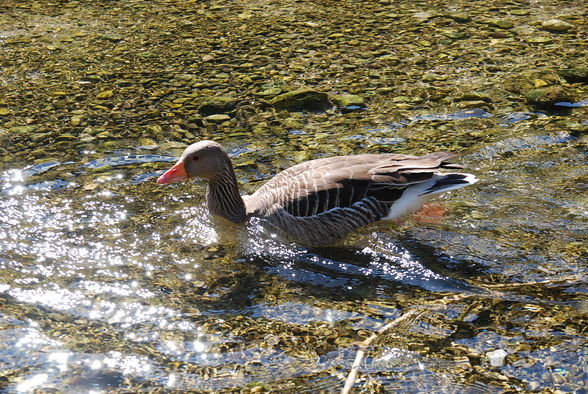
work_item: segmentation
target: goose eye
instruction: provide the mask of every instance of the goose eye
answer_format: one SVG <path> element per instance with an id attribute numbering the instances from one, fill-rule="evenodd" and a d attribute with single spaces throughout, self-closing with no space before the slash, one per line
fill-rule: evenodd
<path id="1" fill-rule="evenodd" d="M 199 156 L 192 156 L 192 161 L 198 161 L 199 160 Z"/>

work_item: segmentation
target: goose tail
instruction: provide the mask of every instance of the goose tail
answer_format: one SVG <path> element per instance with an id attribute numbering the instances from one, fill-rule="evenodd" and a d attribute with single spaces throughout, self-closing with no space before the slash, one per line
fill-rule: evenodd
<path id="1" fill-rule="evenodd" d="M 462 188 L 477 182 L 478 180 L 473 174 L 461 173 L 449 173 L 445 174 L 437 174 L 428 182 L 426 182 L 427 187 L 424 191 L 420 192 L 419 196 L 432 195 Z"/>
<path id="2" fill-rule="evenodd" d="M 415 212 L 434 195 L 462 188 L 479 181 L 474 175 L 465 173 L 437 173 L 430 179 L 426 181 L 408 186 L 405 190 L 400 199 L 393 203 L 390 207 L 388 214 L 383 220 L 396 220 L 408 214 Z"/>

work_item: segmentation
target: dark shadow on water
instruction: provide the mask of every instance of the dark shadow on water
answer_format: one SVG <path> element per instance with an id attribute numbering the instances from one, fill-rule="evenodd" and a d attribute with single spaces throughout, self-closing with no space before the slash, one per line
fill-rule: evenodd
<path id="1" fill-rule="evenodd" d="M 468 284 L 465 280 L 470 274 L 475 275 L 479 268 L 473 268 L 465 276 L 463 271 L 456 275 L 454 267 L 448 268 L 446 262 L 454 262 L 450 257 L 438 252 L 430 246 L 420 245 L 412 239 L 409 243 L 396 246 L 394 251 L 385 253 L 367 248 L 330 247 L 310 249 L 301 248 L 287 257 L 265 253 L 256 253 L 245 257 L 247 264 L 253 264 L 271 275 L 276 275 L 308 289 L 309 294 L 327 294 L 329 298 L 338 299 L 361 298 L 378 298 L 383 293 L 391 295 L 397 292 L 407 292 L 423 290 L 435 293 L 484 293 L 484 290 Z"/>
<path id="2" fill-rule="evenodd" d="M 470 260 L 459 259 L 440 252 L 431 246 L 424 244 L 418 240 L 413 238 L 404 238 L 398 241 L 420 262 L 431 270 L 445 276 L 451 277 L 457 280 L 464 281 L 470 278 L 478 277 L 486 272 L 487 268 Z"/>

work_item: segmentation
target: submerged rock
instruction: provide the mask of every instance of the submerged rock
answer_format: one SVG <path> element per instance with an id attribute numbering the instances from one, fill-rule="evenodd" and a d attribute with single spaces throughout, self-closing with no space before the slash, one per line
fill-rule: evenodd
<path id="1" fill-rule="evenodd" d="M 551 31 L 560 32 L 566 31 L 572 28 L 574 26 L 569 23 L 558 19 L 551 19 L 543 22 L 542 23 L 542 27 L 547 30 Z"/>
<path id="2" fill-rule="evenodd" d="M 101 99 L 108 99 L 113 97 L 114 96 L 114 92 L 111 90 L 107 90 L 101 92 L 96 95 L 96 98 Z"/>
<path id="3" fill-rule="evenodd" d="M 564 102 L 573 101 L 573 94 L 562 86 L 556 85 L 555 86 L 551 86 L 528 90 L 524 94 L 528 102 L 534 106 L 546 108 L 554 107 L 557 102 Z"/>
<path id="4" fill-rule="evenodd" d="M 223 122 L 231 119 L 229 115 L 223 114 L 211 114 L 213 115 L 206 116 L 204 119 L 208 121 L 215 122 Z"/>
<path id="5" fill-rule="evenodd" d="M 28 125 L 24 126 L 14 126 L 9 129 L 12 133 L 22 134 L 26 134 L 35 132 L 36 131 L 38 127 L 35 125 Z"/>
<path id="6" fill-rule="evenodd" d="M 361 108 L 365 108 L 365 99 L 358 95 L 346 94 L 341 95 L 336 95 L 331 97 L 332 101 L 340 108 L 357 107 Z"/>
<path id="7" fill-rule="evenodd" d="M 526 42 L 533 44 L 548 44 L 552 42 L 553 40 L 549 37 L 535 35 L 525 39 Z"/>
<path id="8" fill-rule="evenodd" d="M 575 67 L 573 68 L 566 69 L 558 71 L 558 74 L 568 82 L 573 83 L 577 83 L 579 82 L 584 83 L 588 82 L 588 67 Z"/>
<path id="9" fill-rule="evenodd" d="M 488 94 L 476 91 L 467 91 L 462 94 L 461 100 L 466 101 L 492 101 L 489 95 Z"/>
<path id="10" fill-rule="evenodd" d="M 304 88 L 279 95 L 273 98 L 270 102 L 276 109 L 283 109 L 295 111 L 307 109 L 308 110 L 323 110 L 331 106 L 328 97 L 326 93 L 307 88 Z"/>
<path id="11" fill-rule="evenodd" d="M 203 114 L 206 115 L 220 114 L 224 113 L 229 112 L 235 109 L 238 103 L 238 99 L 234 97 L 220 96 L 211 96 L 199 100 L 199 104 L 198 111 Z"/>
<path id="12" fill-rule="evenodd" d="M 502 29 L 510 29 L 514 27 L 514 23 L 512 21 L 503 19 L 493 19 L 487 22 L 491 25 Z"/>
<path id="13" fill-rule="evenodd" d="M 505 350 L 501 349 L 496 350 L 485 353 L 493 367 L 499 367 L 504 365 L 504 363 L 505 359 L 508 354 Z"/>

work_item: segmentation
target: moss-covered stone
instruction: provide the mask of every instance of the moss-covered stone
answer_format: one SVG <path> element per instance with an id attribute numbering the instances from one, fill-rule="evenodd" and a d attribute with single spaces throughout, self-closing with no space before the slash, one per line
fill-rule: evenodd
<path id="1" fill-rule="evenodd" d="M 365 100 L 362 96 L 349 94 L 345 94 L 341 95 L 337 95 L 331 96 L 331 100 L 340 108 L 347 108 L 353 106 L 363 108 L 365 107 Z"/>
<path id="2" fill-rule="evenodd" d="M 541 24 L 543 28 L 550 31 L 559 32 L 567 31 L 573 27 L 571 24 L 559 19 L 550 19 L 545 21 Z"/>
<path id="3" fill-rule="evenodd" d="M 231 119 L 232 118 L 228 115 L 226 114 L 211 114 L 213 115 L 206 116 L 204 119 L 208 121 L 215 122 L 223 122 Z"/>
<path id="4" fill-rule="evenodd" d="M 571 83 L 588 83 L 588 67 L 576 67 L 560 70 L 558 74 L 567 81 Z"/>
<path id="5" fill-rule="evenodd" d="M 279 95 L 273 98 L 270 102 L 276 109 L 284 109 L 292 111 L 307 110 L 323 110 L 331 106 L 329 99 L 327 94 L 313 89 L 303 88 Z"/>
<path id="6" fill-rule="evenodd" d="M 569 90 L 562 86 L 549 86 L 541 88 L 531 89 L 524 94 L 528 102 L 533 105 L 538 107 L 549 108 L 554 107 L 556 103 L 561 102 L 574 101 L 573 94 Z"/>
<path id="7" fill-rule="evenodd" d="M 201 114 L 206 115 L 220 114 L 232 111 L 237 107 L 238 99 L 234 97 L 220 96 L 209 96 L 211 97 L 200 98 L 197 100 L 198 106 L 198 110 Z"/>

